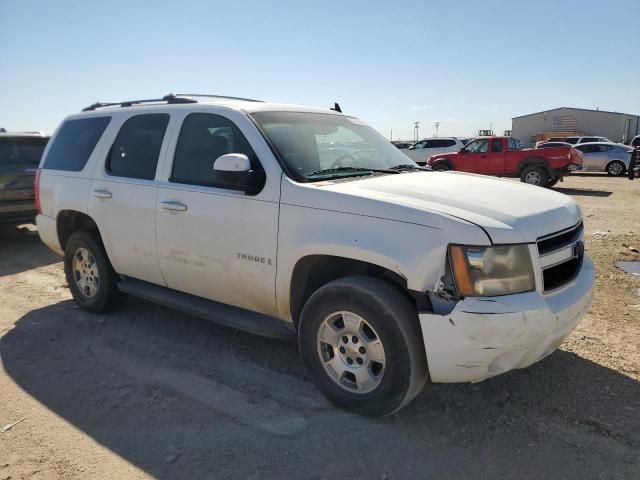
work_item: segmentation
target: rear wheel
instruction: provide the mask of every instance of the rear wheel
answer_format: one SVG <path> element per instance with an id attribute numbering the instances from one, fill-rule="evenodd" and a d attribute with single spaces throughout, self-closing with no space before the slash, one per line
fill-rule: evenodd
<path id="1" fill-rule="evenodd" d="M 545 168 L 538 166 L 526 166 L 522 172 L 520 178 L 522 182 L 532 185 L 543 186 L 548 186 L 549 176 Z"/>
<path id="2" fill-rule="evenodd" d="M 101 313 L 113 307 L 122 296 L 116 285 L 118 277 L 109 261 L 101 241 L 96 235 L 86 231 L 76 231 L 69 238 L 65 247 L 64 268 L 68 285 L 74 299 L 81 309 L 93 313 Z"/>
<path id="3" fill-rule="evenodd" d="M 400 409 L 408 403 L 419 393 L 427 379 L 426 355 L 415 306 L 398 290 L 381 280 L 371 277 L 353 276 L 334 281 L 322 287 L 312 295 L 303 308 L 298 331 L 300 352 L 306 367 L 319 389 L 332 401 L 338 405 L 358 413 L 375 416 L 389 415 Z"/>
<path id="4" fill-rule="evenodd" d="M 609 176 L 621 176 L 625 174 L 626 170 L 626 168 L 623 162 L 619 161 L 613 161 L 607 165 L 606 170 Z"/>
<path id="5" fill-rule="evenodd" d="M 559 180 L 559 177 L 554 177 L 556 178 L 550 178 L 547 183 L 546 187 L 550 188 L 557 184 Z"/>

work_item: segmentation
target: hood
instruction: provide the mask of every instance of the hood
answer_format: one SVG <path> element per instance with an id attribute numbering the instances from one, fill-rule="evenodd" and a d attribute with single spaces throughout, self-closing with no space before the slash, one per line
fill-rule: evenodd
<path id="1" fill-rule="evenodd" d="M 384 202 L 432 213 L 436 212 L 463 219 L 484 229 L 494 244 L 508 243 L 535 242 L 539 237 L 571 227 L 581 220 L 581 212 L 575 201 L 569 196 L 547 189 L 518 182 L 480 175 L 449 171 L 445 172 L 417 172 L 370 177 L 344 182 L 325 182 L 317 186 L 323 190 Z M 371 212 L 352 212 L 354 208 L 367 208 L 362 202 L 350 202 L 345 199 L 336 199 L 340 210 L 354 213 L 367 214 Z M 399 217 L 392 220 L 405 220 Z M 373 204 L 367 207 L 376 208 Z"/>

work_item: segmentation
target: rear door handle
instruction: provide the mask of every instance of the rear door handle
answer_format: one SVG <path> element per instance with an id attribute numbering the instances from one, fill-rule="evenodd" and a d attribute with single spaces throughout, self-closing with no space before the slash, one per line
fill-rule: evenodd
<path id="1" fill-rule="evenodd" d="M 104 199 L 108 199 L 112 198 L 112 193 L 106 190 L 100 189 L 93 191 L 93 196 L 99 198 Z"/>
<path id="2" fill-rule="evenodd" d="M 162 209 L 174 211 L 186 211 L 188 206 L 180 202 L 174 201 L 162 201 L 161 204 Z"/>

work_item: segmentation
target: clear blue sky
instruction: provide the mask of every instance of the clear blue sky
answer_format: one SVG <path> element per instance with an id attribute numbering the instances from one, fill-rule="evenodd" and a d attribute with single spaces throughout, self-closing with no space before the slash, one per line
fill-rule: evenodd
<path id="1" fill-rule="evenodd" d="M 337 100 L 345 111 L 361 118 L 387 136 L 392 128 L 395 137 L 412 138 L 412 121 L 422 121 L 421 136 L 432 136 L 434 121 L 441 121 L 440 135 L 467 135 L 492 124 L 496 132 L 510 127 L 512 116 L 568 105 L 640 114 L 640 0 L 532 1 L 343 1 L 142 1 L 0 0 L 0 125 L 10 130 L 42 130 L 50 133 L 64 117 L 97 100 L 116 100 L 153 97 L 176 91 L 215 93 L 329 107 Z"/>

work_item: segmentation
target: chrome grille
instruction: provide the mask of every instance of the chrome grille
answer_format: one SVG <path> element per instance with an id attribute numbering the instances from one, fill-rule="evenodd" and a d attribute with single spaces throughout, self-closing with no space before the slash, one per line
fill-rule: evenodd
<path id="1" fill-rule="evenodd" d="M 544 294 L 558 289 L 572 282 L 577 276 L 581 268 L 584 254 L 584 247 L 583 240 L 584 228 L 582 222 L 569 229 L 552 234 L 538 239 L 537 244 L 542 271 L 543 287 Z"/>

